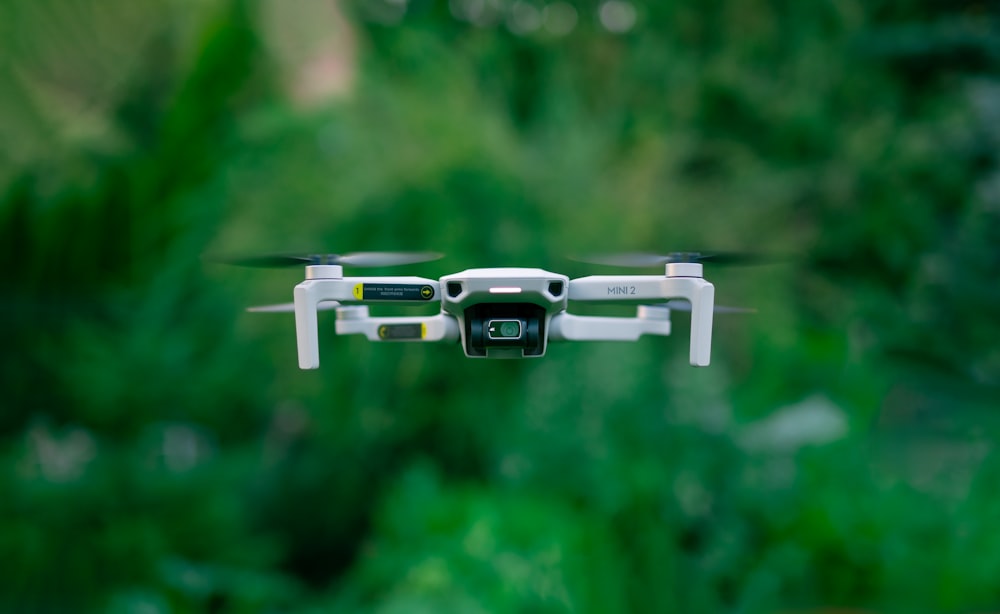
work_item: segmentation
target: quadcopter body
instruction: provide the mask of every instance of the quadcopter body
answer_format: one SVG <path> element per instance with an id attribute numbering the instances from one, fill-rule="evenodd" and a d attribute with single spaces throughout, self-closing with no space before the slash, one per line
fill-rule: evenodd
<path id="1" fill-rule="evenodd" d="M 339 335 L 360 334 L 372 341 L 425 342 L 460 342 L 468 358 L 530 358 L 544 356 L 549 341 L 634 341 L 644 335 L 669 336 L 671 311 L 679 309 L 691 311 L 690 365 L 707 366 L 710 362 L 715 286 L 703 278 L 703 265 L 694 258 L 661 257 L 663 275 L 596 275 L 572 279 L 565 275 L 535 268 L 476 268 L 434 279 L 410 276 L 344 277 L 344 265 L 377 266 L 425 261 L 432 258 L 405 254 L 363 253 L 338 256 L 268 257 L 240 263 L 261 266 L 305 264 L 305 280 L 294 287 L 294 303 L 256 308 L 250 311 L 294 311 L 299 365 L 303 369 L 316 369 L 320 365 L 318 310 L 336 310 L 335 332 Z M 440 304 L 440 311 L 436 315 L 372 317 L 367 306 L 372 303 Z M 575 315 L 568 310 L 573 302 L 636 304 L 636 314 L 632 317 Z"/>

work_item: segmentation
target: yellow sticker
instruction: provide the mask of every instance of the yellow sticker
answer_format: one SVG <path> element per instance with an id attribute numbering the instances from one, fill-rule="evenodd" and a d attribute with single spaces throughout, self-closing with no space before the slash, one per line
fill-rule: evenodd
<path id="1" fill-rule="evenodd" d="M 425 323 L 420 323 L 421 329 L 421 339 L 425 339 L 427 335 L 427 327 Z"/>
<path id="2" fill-rule="evenodd" d="M 363 284 L 359 283 L 354 286 L 353 291 L 354 298 L 359 301 L 363 300 Z"/>

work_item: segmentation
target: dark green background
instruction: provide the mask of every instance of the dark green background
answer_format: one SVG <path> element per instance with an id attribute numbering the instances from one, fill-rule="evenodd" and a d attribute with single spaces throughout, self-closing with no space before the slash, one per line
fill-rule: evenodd
<path id="1" fill-rule="evenodd" d="M 616 34 L 601 27 L 602 3 L 579 2 L 573 32 L 514 34 L 503 19 L 532 10 L 498 1 L 320 2 L 7 0 L 0 7 L 0 608 L 12 612 L 795 612 L 837 607 L 892 612 L 971 612 L 1000 608 L 1000 467 L 994 442 L 1000 426 L 1000 16 L 993 2 L 692 0 L 635 4 L 634 27 Z M 790 257 L 778 266 L 708 269 L 719 303 L 757 307 L 757 315 L 717 317 L 712 367 L 688 367 L 686 315 L 675 316 L 673 337 L 618 343 L 553 345 L 540 361 L 467 360 L 457 345 L 372 344 L 359 337 L 333 338 L 332 313 L 321 319 L 323 367 L 314 373 L 297 370 L 292 316 L 243 313 L 247 305 L 288 301 L 302 271 L 250 271 L 204 263 L 204 255 L 378 249 L 444 251 L 441 262 L 369 272 L 437 277 L 476 266 L 533 266 L 577 276 L 612 271 L 567 260 L 566 255 L 600 251 L 756 250 Z M 453 16 L 465 5 L 498 10 L 498 22 L 474 25 Z M 582 313 L 625 313 L 583 306 Z"/>

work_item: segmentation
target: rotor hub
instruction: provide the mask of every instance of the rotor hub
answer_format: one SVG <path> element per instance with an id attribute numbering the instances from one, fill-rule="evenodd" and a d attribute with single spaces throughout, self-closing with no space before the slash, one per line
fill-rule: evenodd
<path id="1" fill-rule="evenodd" d="M 703 265 L 698 262 L 670 262 L 665 265 L 665 275 L 668 277 L 678 277 L 703 278 Z"/>
<path id="2" fill-rule="evenodd" d="M 307 280 L 322 279 L 339 279 L 343 278 L 343 267 L 340 265 L 309 265 L 305 267 L 305 277 Z"/>
<path id="3" fill-rule="evenodd" d="M 336 315 L 338 320 L 344 321 L 355 320 L 363 320 L 369 317 L 369 310 L 368 306 L 338 306 Z"/>

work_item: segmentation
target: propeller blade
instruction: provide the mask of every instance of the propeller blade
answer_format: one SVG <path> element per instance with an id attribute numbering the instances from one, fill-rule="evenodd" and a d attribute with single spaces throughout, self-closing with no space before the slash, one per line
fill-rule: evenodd
<path id="1" fill-rule="evenodd" d="M 284 303 L 269 305 L 248 307 L 245 311 L 255 313 L 293 313 L 295 309 L 294 303 Z M 341 304 L 335 301 L 323 301 L 317 307 L 317 311 L 334 310 Z"/>
<path id="2" fill-rule="evenodd" d="M 279 268 L 297 266 L 304 266 L 314 264 L 318 264 L 313 256 L 301 255 L 290 255 L 275 254 L 269 255 L 233 258 L 211 258 L 212 261 L 231 265 L 258 268 Z"/>
<path id="3" fill-rule="evenodd" d="M 349 265 L 360 267 L 376 267 L 404 265 L 433 261 L 442 258 L 443 254 L 435 252 L 358 252 L 344 255 L 339 257 L 337 264 Z"/>
<path id="4" fill-rule="evenodd" d="M 753 308 L 737 307 L 718 305 L 714 305 L 714 313 L 755 313 L 758 311 Z M 692 308 L 690 303 L 688 301 L 678 300 L 671 300 L 663 305 L 672 310 L 690 312 Z"/>
<path id="5" fill-rule="evenodd" d="M 680 256 L 689 255 L 695 257 L 692 261 L 715 265 L 734 266 L 771 264 L 779 262 L 786 259 L 786 258 L 772 254 L 766 254 L 747 252 L 710 252 L 706 253 L 698 253 L 680 254 Z M 671 262 L 686 262 L 689 260 L 671 260 Z"/>
<path id="6" fill-rule="evenodd" d="M 610 254 L 593 254 L 576 257 L 573 259 L 581 262 L 600 265 L 633 268 L 642 268 L 666 264 L 668 261 L 665 256 L 648 253 L 614 253 Z"/>
<path id="7" fill-rule="evenodd" d="M 357 252 L 344 255 L 332 254 L 275 254 L 245 257 L 233 257 L 211 258 L 212 261 L 239 266 L 262 268 L 278 268 L 314 265 L 345 265 L 357 267 L 387 267 L 420 263 L 440 259 L 444 255 L 434 252 Z"/>
<path id="8" fill-rule="evenodd" d="M 748 265 L 774 263 L 782 259 L 772 255 L 743 252 L 702 252 L 690 251 L 688 252 L 674 252 L 666 254 L 640 253 L 628 253 L 592 254 L 574 258 L 579 261 L 592 264 L 631 268 L 641 268 L 665 265 L 669 263 L 700 263 L 716 265 Z"/>

